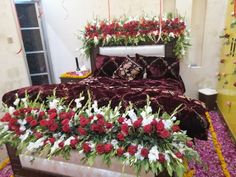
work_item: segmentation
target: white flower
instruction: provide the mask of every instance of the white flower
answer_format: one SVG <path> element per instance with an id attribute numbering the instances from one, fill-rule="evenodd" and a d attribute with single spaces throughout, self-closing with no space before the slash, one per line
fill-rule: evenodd
<path id="1" fill-rule="evenodd" d="M 14 107 L 10 106 L 8 110 L 9 114 L 12 115 L 14 113 L 15 109 Z"/>
<path id="2" fill-rule="evenodd" d="M 150 162 L 154 162 L 159 159 L 159 152 L 157 148 L 157 146 L 153 146 L 150 150 L 148 156 Z"/>
<path id="3" fill-rule="evenodd" d="M 20 118 L 17 122 L 20 124 L 20 131 L 25 131 L 26 129 L 26 127 L 24 125 L 27 123 L 25 119 L 21 120 Z"/>
<path id="4" fill-rule="evenodd" d="M 144 126 L 150 124 L 151 124 L 151 123 L 153 120 L 154 116 L 151 116 L 147 117 L 141 116 L 143 117 L 142 126 Z M 142 116 L 142 113 L 141 114 Z"/>
<path id="5" fill-rule="evenodd" d="M 131 119 L 125 119 L 124 121 L 127 125 L 128 123 L 128 126 L 132 126 L 132 124 Z"/>
<path id="6" fill-rule="evenodd" d="M 18 137 L 22 140 L 20 141 L 25 141 L 29 136 L 30 135 L 32 134 L 32 131 L 28 129 L 29 130 L 26 130 L 25 134 L 20 135 L 20 137 Z"/>
<path id="7" fill-rule="evenodd" d="M 115 149 L 118 149 L 119 148 L 118 143 L 118 141 L 114 139 L 111 141 L 111 143 Z"/>
<path id="8" fill-rule="evenodd" d="M 142 160 L 145 158 L 141 155 L 141 151 L 143 147 L 144 146 L 138 145 L 137 152 L 136 151 L 135 156 L 138 160 Z"/>
<path id="9" fill-rule="evenodd" d="M 132 122 L 135 122 L 137 120 L 137 116 L 135 112 L 134 113 L 134 109 L 132 109 L 127 112 L 129 117 L 131 118 Z"/>
<path id="10" fill-rule="evenodd" d="M 85 99 L 84 97 L 82 97 L 75 99 L 76 107 L 77 108 L 81 108 L 82 106 L 81 101 Z"/>
<path id="11" fill-rule="evenodd" d="M 94 39 L 94 43 L 96 46 L 99 42 L 98 38 L 95 36 Z"/>
<path id="12" fill-rule="evenodd" d="M 170 129 L 171 128 L 173 124 L 172 120 L 168 120 L 170 119 L 166 120 L 163 120 L 163 121 L 165 128 L 166 129 Z"/>
<path id="13" fill-rule="evenodd" d="M 68 138 L 64 143 L 65 147 L 67 145 L 70 145 L 70 141 L 74 139 L 76 139 L 72 136 Z"/>
<path id="14" fill-rule="evenodd" d="M 31 110 L 31 112 L 33 115 L 37 115 L 38 111 L 36 110 Z"/>
<path id="15" fill-rule="evenodd" d="M 23 98 L 20 100 L 24 103 L 24 107 L 27 108 L 28 107 L 27 98 Z"/>
<path id="16" fill-rule="evenodd" d="M 108 34 L 106 37 L 106 41 L 108 42 L 112 37 L 112 36 Z"/>
<path id="17" fill-rule="evenodd" d="M 175 38 L 175 34 L 172 32 L 170 32 L 169 35 L 169 37 Z"/>
<path id="18" fill-rule="evenodd" d="M 18 105 L 20 101 L 20 99 L 18 98 L 12 103 L 16 106 L 18 106 Z"/>
<path id="19" fill-rule="evenodd" d="M 170 119 L 173 121 L 176 121 L 177 118 L 174 116 Z"/>
<path id="20" fill-rule="evenodd" d="M 44 142 L 45 138 L 43 137 L 39 139 L 35 142 L 30 142 L 28 146 L 27 145 L 27 150 L 32 152 L 33 151 L 39 148 L 44 145 Z"/>
<path id="21" fill-rule="evenodd" d="M 56 109 L 58 105 L 59 101 L 58 99 L 54 99 L 53 101 L 49 102 L 49 108 L 52 109 Z"/>
<path id="22" fill-rule="evenodd" d="M 130 158 L 130 154 L 127 152 L 123 154 L 125 157 Z"/>

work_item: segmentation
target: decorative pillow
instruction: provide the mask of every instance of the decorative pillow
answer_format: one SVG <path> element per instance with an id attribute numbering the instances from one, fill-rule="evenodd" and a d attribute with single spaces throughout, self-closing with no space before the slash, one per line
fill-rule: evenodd
<path id="1" fill-rule="evenodd" d="M 113 78 L 119 78 L 129 80 L 134 80 L 141 72 L 142 74 L 143 69 L 140 65 L 128 57 L 127 57 L 117 70 L 113 73 Z"/>
<path id="2" fill-rule="evenodd" d="M 145 68 L 146 72 L 144 75 L 146 74 L 147 78 L 154 79 L 158 79 L 163 77 L 178 78 L 179 76 L 179 60 L 175 58 L 157 57 L 144 56 L 137 54 L 136 55 L 136 61 L 141 67 Z"/>
<path id="3" fill-rule="evenodd" d="M 115 71 L 116 71 L 126 58 L 125 57 L 121 57 L 111 56 L 98 55 L 96 58 L 96 69 L 94 73 L 95 76 L 105 76 L 112 77 L 114 72 Z"/>

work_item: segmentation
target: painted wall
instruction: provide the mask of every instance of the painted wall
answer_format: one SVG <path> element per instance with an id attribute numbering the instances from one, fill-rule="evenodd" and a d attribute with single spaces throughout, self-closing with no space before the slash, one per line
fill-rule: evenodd
<path id="1" fill-rule="evenodd" d="M 20 44 L 19 36 L 18 35 L 11 4 L 11 0 L 1 0 L 0 3 L 0 69 L 0 77 L 1 75 L 0 84 L 0 96 L 2 99 L 2 95 L 6 92 L 11 90 L 29 85 L 29 81 L 27 73 L 25 61 L 23 53 L 17 54 L 19 50 L 21 45 Z"/>
<path id="2" fill-rule="evenodd" d="M 187 20 L 192 27 L 192 48 L 186 58 L 181 64 L 181 73 L 187 88 L 186 95 L 193 97 L 197 97 L 197 92 L 199 88 L 208 87 L 215 88 L 216 84 L 216 79 L 215 74 L 218 69 L 220 43 L 219 36 L 221 34 L 223 27 L 227 1 L 217 0 L 164 0 L 164 8 L 166 12 L 172 11 L 172 12 L 176 10 L 187 18 Z M 92 19 L 97 16 L 103 18 L 108 17 L 107 0 L 101 0 L 97 1 L 93 0 L 67 0 L 63 1 L 53 0 L 42 0 L 43 14 L 51 54 L 54 74 L 57 82 L 59 82 L 59 76 L 61 73 L 75 69 L 75 64 L 74 57 L 80 54 L 74 50 L 81 47 L 81 42 L 76 39 L 75 33 L 85 25 L 87 21 Z M 118 17 L 124 14 L 134 16 L 146 13 L 150 15 L 159 15 L 159 0 L 134 0 L 124 1 L 110 0 L 111 4 L 111 17 L 116 16 Z M 199 65 L 200 65 L 200 68 L 189 68 L 188 65 L 193 61 Z M 84 64 L 89 67 L 89 63 L 82 57 L 80 57 L 80 65 Z"/>

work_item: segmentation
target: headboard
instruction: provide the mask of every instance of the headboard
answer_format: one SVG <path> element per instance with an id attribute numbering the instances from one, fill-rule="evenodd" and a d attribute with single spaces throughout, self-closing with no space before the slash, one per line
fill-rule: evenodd
<path id="1" fill-rule="evenodd" d="M 173 51 L 175 45 L 175 41 L 171 42 L 170 42 L 167 44 L 160 43 L 156 44 L 151 44 L 135 46 L 122 46 L 102 47 L 97 47 L 92 49 L 91 52 L 90 56 L 91 68 L 92 72 L 94 72 L 96 68 L 96 58 L 98 54 L 110 56 L 126 56 L 128 55 L 133 56 L 137 53 L 142 55 L 149 56 L 169 57 L 176 57 Z"/>

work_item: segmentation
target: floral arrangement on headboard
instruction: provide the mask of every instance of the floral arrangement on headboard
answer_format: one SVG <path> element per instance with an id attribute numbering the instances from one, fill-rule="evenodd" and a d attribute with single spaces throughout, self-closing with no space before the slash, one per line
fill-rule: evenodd
<path id="1" fill-rule="evenodd" d="M 145 44 L 154 44 L 161 43 L 165 44 L 173 42 L 175 43 L 174 50 L 176 57 L 181 58 L 185 55 L 187 48 L 190 46 L 189 41 L 189 32 L 186 27 L 186 24 L 183 19 L 181 16 L 173 17 L 172 13 L 161 19 L 161 36 L 160 41 L 158 41 L 160 28 L 160 22 L 158 17 L 151 17 L 129 18 L 125 17 L 118 19 L 114 19 L 110 21 L 105 19 L 105 20 L 96 19 L 88 23 L 82 31 L 82 34 L 78 37 L 83 41 L 82 52 L 87 56 L 89 56 L 93 47 L 100 46 L 133 46 Z"/>

